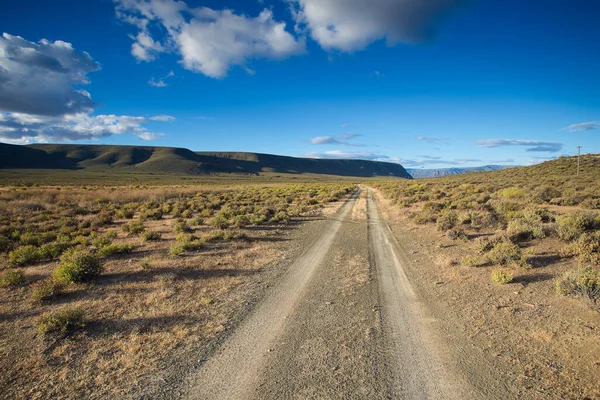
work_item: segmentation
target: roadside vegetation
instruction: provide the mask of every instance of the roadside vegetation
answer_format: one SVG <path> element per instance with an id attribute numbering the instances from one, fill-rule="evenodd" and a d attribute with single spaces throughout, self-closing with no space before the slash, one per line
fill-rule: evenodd
<path id="1" fill-rule="evenodd" d="M 416 224 L 435 225 L 437 229 L 464 249 L 463 257 L 457 262 L 463 266 L 490 268 L 493 282 L 505 284 L 518 280 L 518 276 L 541 266 L 539 260 L 572 260 L 572 271 L 567 272 L 564 277 L 557 277 L 557 294 L 584 298 L 598 310 L 600 261 L 600 156 L 587 154 L 581 158 L 581 176 L 576 176 L 576 158 L 561 158 L 535 166 L 414 181 L 380 181 L 373 184 Z"/>
<path id="2" fill-rule="evenodd" d="M 82 398 L 100 390 L 109 397 L 143 379 L 145 374 L 158 368 L 161 358 L 173 351 L 207 342 L 223 331 L 237 311 L 237 303 L 249 289 L 244 285 L 270 263 L 276 262 L 281 254 L 278 244 L 295 224 L 318 217 L 324 208 L 348 195 L 355 187 L 351 184 L 330 183 L 236 184 L 221 180 L 219 186 L 10 186 L 0 186 L 0 337 L 4 347 L 1 368 L 0 390 L 9 397 Z"/>

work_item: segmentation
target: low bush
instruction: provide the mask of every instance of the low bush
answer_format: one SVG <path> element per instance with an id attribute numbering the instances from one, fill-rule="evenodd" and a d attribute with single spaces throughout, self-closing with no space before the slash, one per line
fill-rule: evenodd
<path id="1" fill-rule="evenodd" d="M 46 301 L 59 294 L 60 294 L 64 286 L 63 283 L 58 281 L 52 277 L 38 281 L 31 286 L 31 296 L 33 300 L 38 301 Z"/>
<path id="2" fill-rule="evenodd" d="M 133 250 L 134 246 L 132 245 L 123 244 L 119 245 L 112 244 L 101 248 L 98 252 L 98 254 L 102 257 L 107 257 L 114 254 L 121 253 L 129 253 Z"/>
<path id="3" fill-rule="evenodd" d="M 35 246 L 31 245 L 25 245 L 27 246 L 22 246 L 15 249 L 9 253 L 9 262 L 14 265 L 21 266 L 31 264 L 41 260 L 41 256 L 38 250 Z"/>
<path id="4" fill-rule="evenodd" d="M 192 230 L 186 222 L 186 221 L 182 219 L 179 219 L 174 223 L 173 228 L 173 232 L 176 233 L 184 233 L 191 232 Z"/>
<path id="5" fill-rule="evenodd" d="M 169 255 L 174 256 L 178 256 L 184 253 L 185 251 L 185 244 L 180 242 L 177 242 L 170 246 L 169 251 Z"/>
<path id="6" fill-rule="evenodd" d="M 528 220 L 524 218 L 517 218 L 509 221 L 506 232 L 509 237 L 511 241 L 516 242 L 526 241 L 535 238 L 541 238 L 545 237 L 545 232 L 541 221 L 536 221 Z"/>
<path id="7" fill-rule="evenodd" d="M 600 305 L 600 272 L 595 270 L 590 267 L 582 268 L 572 271 L 566 272 L 561 278 L 556 281 L 556 287 L 559 294 L 567 296 L 581 297 L 589 300 L 598 309 Z"/>
<path id="8" fill-rule="evenodd" d="M 8 269 L 2 272 L 0 276 L 0 287 L 6 288 L 9 287 L 14 287 L 22 285 L 25 281 L 24 273 L 19 270 Z"/>
<path id="9" fill-rule="evenodd" d="M 145 227 L 143 222 L 141 221 L 133 221 L 129 223 L 124 225 L 123 225 L 122 229 L 130 235 L 134 236 L 139 234 L 145 231 Z"/>
<path id="10" fill-rule="evenodd" d="M 120 218 L 125 219 L 129 219 L 133 218 L 134 214 L 135 214 L 133 210 L 129 209 L 120 209 L 116 211 L 116 215 Z"/>
<path id="11" fill-rule="evenodd" d="M 557 233 L 560 238 L 567 241 L 571 241 L 577 239 L 582 234 L 587 231 L 594 229 L 596 224 L 595 219 L 596 215 L 590 212 L 580 211 L 574 213 L 563 215 L 556 217 L 556 223 Z"/>
<path id="12" fill-rule="evenodd" d="M 526 263 L 521 250 L 518 245 L 515 244 L 508 240 L 502 240 L 494 245 L 494 246 L 486 255 L 487 260 L 493 264 L 506 265 L 512 265 L 526 267 Z"/>
<path id="13" fill-rule="evenodd" d="M 147 231 L 145 232 L 143 232 L 141 236 L 141 240 L 145 242 L 146 241 L 157 241 L 161 239 L 161 235 L 159 232 Z"/>
<path id="14" fill-rule="evenodd" d="M 69 244 L 60 242 L 50 242 L 52 243 L 47 243 L 41 246 L 39 250 L 39 254 L 41 259 L 51 259 L 58 258 L 69 246 Z"/>
<path id="15" fill-rule="evenodd" d="M 84 314 L 81 309 L 68 307 L 65 307 L 55 312 L 51 312 L 43 315 L 37 323 L 37 329 L 40 334 L 49 334 L 53 333 L 70 334 L 77 330 L 81 329 L 85 327 L 84 318 Z"/>
<path id="16" fill-rule="evenodd" d="M 61 261 L 54 271 L 54 277 L 57 281 L 67 283 L 72 283 L 89 282 L 98 276 L 103 271 L 103 266 L 101 261 L 98 256 L 85 249 L 79 248 L 72 248 L 65 252 L 61 257 Z"/>
<path id="17" fill-rule="evenodd" d="M 480 257 L 474 256 L 466 256 L 460 260 L 460 264 L 463 266 L 468 267 L 476 267 L 481 265 L 485 263 Z"/>
<path id="18" fill-rule="evenodd" d="M 492 281 L 499 284 L 506 284 L 512 282 L 514 278 L 514 274 L 510 271 L 505 269 L 497 269 L 492 271 L 491 276 Z"/>
<path id="19" fill-rule="evenodd" d="M 444 210 L 437 219 L 437 230 L 444 232 L 450 230 L 456 226 L 458 222 L 458 216 L 456 212 L 451 210 Z"/>
<path id="20" fill-rule="evenodd" d="M 556 198 L 560 198 L 563 194 L 559 190 L 553 187 L 548 186 L 544 186 L 539 189 L 536 194 L 536 197 L 541 200 L 545 202 L 549 202 L 554 199 Z"/>
<path id="21" fill-rule="evenodd" d="M 466 233 L 463 229 L 455 227 L 453 227 L 447 231 L 446 235 L 449 239 L 454 240 L 460 240 L 467 241 L 468 237 Z"/>
<path id="22" fill-rule="evenodd" d="M 92 244 L 96 249 L 100 249 L 107 246 L 111 245 L 113 240 L 111 238 L 105 237 L 97 237 L 93 239 L 92 240 Z"/>
<path id="23" fill-rule="evenodd" d="M 228 219 L 223 216 L 224 215 L 218 214 L 210 220 L 212 221 L 209 223 L 214 227 L 218 228 L 219 229 L 224 229 L 228 228 L 230 224 Z"/>
<path id="24" fill-rule="evenodd" d="M 574 242 L 568 248 L 569 255 L 573 255 L 577 257 L 578 261 L 583 264 L 591 264 L 595 266 L 600 266 L 600 230 L 592 233 L 584 233 Z"/>
<path id="25" fill-rule="evenodd" d="M 140 221 L 151 220 L 161 220 L 163 216 L 163 211 L 159 209 L 154 209 L 150 210 L 145 210 L 141 212 L 139 217 Z"/>

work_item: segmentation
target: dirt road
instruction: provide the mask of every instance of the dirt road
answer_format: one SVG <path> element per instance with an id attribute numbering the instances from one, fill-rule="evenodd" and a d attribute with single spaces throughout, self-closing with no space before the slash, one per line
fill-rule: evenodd
<path id="1" fill-rule="evenodd" d="M 403 259 L 370 191 L 363 189 L 352 196 L 321 232 L 321 236 L 290 266 L 288 271 L 215 353 L 203 364 L 189 381 L 186 389 L 187 397 L 193 399 L 388 399 L 457 399 L 502 398 L 501 394 L 488 392 L 483 395 L 463 375 L 458 363 L 454 362 L 455 352 L 449 351 L 426 307 L 412 287 L 403 270 Z"/>

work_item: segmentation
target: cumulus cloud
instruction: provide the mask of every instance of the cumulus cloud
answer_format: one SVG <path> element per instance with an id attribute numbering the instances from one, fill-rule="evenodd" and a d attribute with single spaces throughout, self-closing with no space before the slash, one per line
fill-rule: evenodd
<path id="1" fill-rule="evenodd" d="M 114 135 L 118 135 L 127 133 L 134 134 L 142 140 L 155 140 L 164 134 L 151 132 L 142 124 L 152 121 L 172 121 L 174 117 L 160 116 L 148 118 L 142 117 L 107 115 L 101 115 L 93 116 L 83 113 L 58 116 L 47 116 L 13 113 L 0 114 L 0 140 L 8 143 L 19 144 L 57 142 L 83 140 L 95 140 Z"/>
<path id="2" fill-rule="evenodd" d="M 502 139 L 489 139 L 485 140 L 480 140 L 475 142 L 481 147 L 490 148 L 508 146 L 520 146 L 527 147 L 526 152 L 558 152 L 563 148 L 563 144 L 558 142 L 537 141 L 531 140 L 524 140 Z"/>
<path id="3" fill-rule="evenodd" d="M 349 52 L 363 49 L 372 42 L 382 39 L 386 40 L 389 46 L 400 42 L 409 43 L 417 43 L 430 41 L 436 36 L 439 25 L 447 14 L 468 1 L 462 0 L 289 0 L 296 23 L 296 30 L 301 33 L 306 32 L 326 50 L 339 50 Z"/>
<path id="4" fill-rule="evenodd" d="M 600 121 L 590 121 L 588 122 L 580 123 L 571 125 L 562 129 L 566 131 L 573 132 L 586 131 L 600 128 Z"/>
<path id="5" fill-rule="evenodd" d="M 376 160 L 383 161 L 388 160 L 390 157 L 381 154 L 370 152 L 347 151 L 339 150 L 330 150 L 332 151 L 321 152 L 323 153 L 314 152 L 310 152 L 303 155 L 303 156 L 308 158 L 331 159 L 356 159 L 376 161 Z"/>
<path id="6" fill-rule="evenodd" d="M 178 53 L 181 57 L 181 63 L 186 69 L 215 78 L 225 77 L 231 66 L 240 66 L 250 73 L 254 72 L 245 66 L 248 61 L 255 58 L 278 59 L 305 52 L 305 44 L 302 38 L 298 39 L 286 30 L 286 23 L 275 20 L 273 12 L 265 8 L 256 18 L 237 14 L 228 9 L 216 10 L 206 7 L 189 7 L 184 1 L 168 0 L 115 0 L 117 17 L 123 21 L 133 25 L 138 29 L 137 35 L 133 36 L 132 55 L 139 61 L 151 61 L 164 52 Z"/>
<path id="7" fill-rule="evenodd" d="M 132 133 L 145 140 L 155 139 L 162 134 L 149 132 L 142 124 L 154 121 L 172 121 L 173 117 L 161 116 L 149 118 L 130 116 L 104 115 L 93 115 L 94 105 L 90 94 L 78 86 L 90 83 L 86 74 L 99 70 L 99 64 L 86 52 L 75 50 L 70 43 L 59 41 L 52 42 L 43 39 L 36 43 L 4 33 L 0 39 L 0 140 L 7 143 L 24 144 L 38 142 L 68 141 L 97 139 L 117 134 Z"/>
<path id="8" fill-rule="evenodd" d="M 12 112 L 45 115 L 62 115 L 70 113 L 88 112 L 93 109 L 94 104 L 89 93 L 79 87 L 88 83 L 87 74 L 100 69 L 100 65 L 92 59 L 88 53 L 75 50 L 70 43 L 59 41 L 51 42 L 43 38 L 37 43 L 28 41 L 20 37 L 4 33 L 0 39 L 0 110 Z"/>
<path id="9" fill-rule="evenodd" d="M 357 134 L 352 133 L 349 133 L 336 136 L 322 136 L 314 137 L 309 140 L 311 144 L 320 145 L 339 145 L 359 147 L 364 147 L 367 145 L 361 144 L 356 144 L 347 141 L 357 137 L 362 136 Z"/>

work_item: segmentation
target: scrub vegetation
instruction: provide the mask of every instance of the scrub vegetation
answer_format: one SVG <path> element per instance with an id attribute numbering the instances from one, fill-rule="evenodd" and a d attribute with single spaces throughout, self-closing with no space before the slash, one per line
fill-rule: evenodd
<path id="1" fill-rule="evenodd" d="M 239 309 L 238 305 L 257 283 L 259 275 L 282 256 L 281 244 L 294 227 L 306 220 L 318 218 L 324 210 L 354 191 L 354 184 L 325 182 L 317 183 L 252 183 L 221 179 L 219 184 L 166 186 L 124 185 L 120 186 L 88 185 L 73 186 L 7 185 L 0 187 L 0 336 L 3 346 L 0 368 L 5 372 L 0 380 L 0 390 L 8 397 L 31 397 L 18 391 L 25 387 L 40 398 L 81 398 L 93 395 L 110 397 L 158 368 L 162 359 L 176 350 L 205 345 L 223 331 Z"/>
<path id="2" fill-rule="evenodd" d="M 581 157 L 581 174 L 577 176 L 577 158 L 562 158 L 534 166 L 413 181 L 374 182 L 375 186 L 416 224 L 436 224 L 437 229 L 464 249 L 460 265 L 472 267 L 489 267 L 493 269 L 492 278 L 496 283 L 509 283 L 525 272 L 540 266 L 538 260 L 572 260 L 573 270 L 557 280 L 558 293 L 587 299 L 597 309 L 598 275 L 600 263 L 600 157 L 594 154 Z"/>

